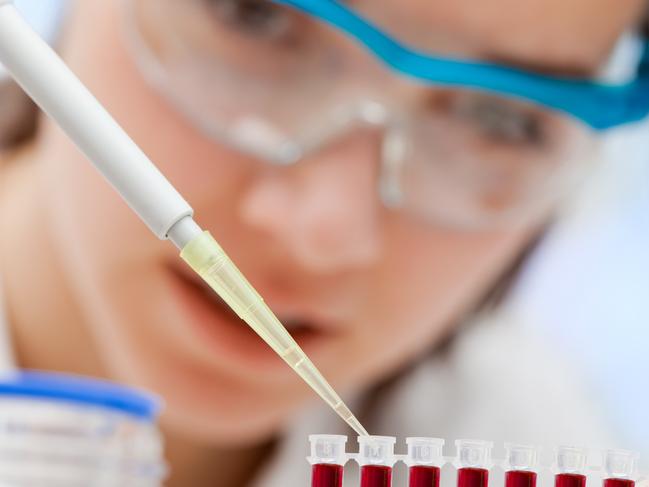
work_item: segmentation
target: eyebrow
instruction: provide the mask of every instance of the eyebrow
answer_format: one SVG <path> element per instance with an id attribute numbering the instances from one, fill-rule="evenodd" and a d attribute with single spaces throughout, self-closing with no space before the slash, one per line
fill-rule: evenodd
<path id="1" fill-rule="evenodd" d="M 496 53 L 487 53 L 474 59 L 484 61 L 507 67 L 510 67 L 537 74 L 570 79 L 591 79 L 596 76 L 599 66 L 592 66 L 584 64 L 574 63 L 552 63 L 527 59 L 524 60 L 518 57 L 514 57 Z M 353 8 L 364 0 L 334 0 L 348 7 Z"/>
<path id="2" fill-rule="evenodd" d="M 592 78 L 596 75 L 598 67 L 574 64 L 554 64 L 541 61 L 529 60 L 524 60 L 500 54 L 492 53 L 487 53 L 481 57 L 482 60 L 539 74 L 560 77 L 582 79 L 588 79 Z M 348 7 L 358 6 L 360 0 L 335 0 Z"/>

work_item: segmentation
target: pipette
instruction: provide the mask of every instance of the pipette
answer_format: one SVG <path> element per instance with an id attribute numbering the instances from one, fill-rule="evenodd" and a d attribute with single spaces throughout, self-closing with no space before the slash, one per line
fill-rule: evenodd
<path id="1" fill-rule="evenodd" d="M 263 340 L 267 342 L 272 348 L 342 419 L 360 435 L 366 436 L 367 432 L 254 289 L 208 232 L 204 232 L 193 219 L 193 209 L 116 122 L 58 56 L 25 22 L 9 0 L 0 0 L 0 61 L 16 81 L 40 107 L 46 113 L 60 126 L 158 238 L 171 240 L 181 251 L 181 256 Z"/>

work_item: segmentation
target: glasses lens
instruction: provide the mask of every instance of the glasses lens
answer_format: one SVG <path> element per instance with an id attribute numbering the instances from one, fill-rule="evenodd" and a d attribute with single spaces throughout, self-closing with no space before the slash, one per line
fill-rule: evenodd
<path id="1" fill-rule="evenodd" d="M 563 115 L 520 101 L 473 90 L 421 85 L 393 73 L 353 41 L 331 27 L 293 9 L 265 0 L 126 0 L 129 37 L 144 73 L 208 134 L 247 153 L 278 163 L 292 163 L 359 124 L 370 124 L 383 130 L 390 143 L 384 144 L 382 189 L 387 187 L 407 211 L 426 217 L 473 225 L 545 206 L 556 198 L 580 172 L 593 139 L 587 130 Z M 422 51 L 453 53 L 452 42 L 443 39 L 443 30 L 434 30 L 418 16 L 398 8 L 400 2 L 362 2 L 360 14 L 407 44 Z"/>
<path id="2" fill-rule="evenodd" d="M 446 219 L 470 225 L 528 213 L 534 210 L 545 210 L 583 175 L 591 160 L 594 138 L 586 128 L 563 116 L 523 102 L 476 91 L 448 89 L 436 89 L 425 94 L 410 118 L 407 133 L 409 150 L 402 171 L 405 205 L 422 215 Z"/>
<path id="3" fill-rule="evenodd" d="M 361 80 L 377 78 L 378 68 L 375 61 L 342 35 L 307 16 L 292 9 L 263 0 L 130 0 L 126 4 L 130 21 L 128 34 L 144 72 L 172 98 L 182 110 L 210 134 L 235 145 L 240 149 L 279 162 L 294 162 L 321 132 L 312 128 L 335 124 L 344 125 L 354 102 L 362 90 L 367 97 L 367 84 Z"/>

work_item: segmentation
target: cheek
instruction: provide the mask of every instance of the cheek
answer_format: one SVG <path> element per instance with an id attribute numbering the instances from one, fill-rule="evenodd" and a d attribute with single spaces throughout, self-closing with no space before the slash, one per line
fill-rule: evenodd
<path id="1" fill-rule="evenodd" d="M 44 189 L 49 220 L 54 234 L 63 251 L 67 254 L 79 252 L 79 261 L 84 261 L 89 253 L 95 252 L 105 254 L 110 259 L 110 248 L 118 248 L 115 238 L 123 237 L 128 242 L 131 238 L 138 239 L 143 233 L 136 218 L 117 194 L 103 179 L 95 169 L 76 149 L 60 130 L 48 121 L 45 125 L 40 142 L 42 149 L 48 153 L 42 157 L 42 173 L 45 180 Z"/>
<path id="2" fill-rule="evenodd" d="M 169 243 L 159 241 L 121 199 L 117 193 L 54 126 L 46 126 L 43 136 L 43 146 L 48 148 L 48 156 L 43 162 L 44 185 L 50 231 L 65 273 L 75 295 L 76 304 L 80 307 L 98 340 L 98 348 L 106 348 L 118 340 L 115 335 L 121 328 L 128 329 L 137 318 L 137 310 L 148 297 L 138 298 L 154 287 L 160 261 L 175 251 Z M 116 302 L 129 311 L 116 319 L 108 319 L 106 315 Z M 103 321 L 110 321 L 108 326 L 103 325 Z"/>
<path id="3" fill-rule="evenodd" d="M 111 372 L 115 364 L 128 367 L 133 357 L 138 357 L 141 345 L 153 340 L 148 336 L 164 318 L 158 314 L 154 303 L 160 302 L 158 282 L 164 260 L 175 257 L 176 251 L 170 243 L 159 241 L 121 199 L 119 195 L 71 144 L 58 128 L 46 121 L 39 145 L 47 150 L 47 157 L 42 157 L 43 193 L 48 214 L 47 223 L 66 278 L 74 294 L 74 305 L 79 307 L 94 338 L 94 345 Z"/>
<path id="4" fill-rule="evenodd" d="M 531 232 L 528 228 L 489 233 L 466 233 L 437 229 L 427 229 L 401 226 L 393 228 L 383 261 L 368 281 L 372 283 L 369 292 L 350 332 L 346 346 L 350 361 L 357 362 L 350 374 L 347 368 L 345 373 L 349 380 L 360 382 L 389 373 L 418 354 L 430 349 L 474 307 L 509 265 L 528 240 Z"/>
<path id="5" fill-rule="evenodd" d="M 385 280 L 400 301 L 397 306 L 404 318 L 415 323 L 428 323 L 423 330 L 432 333 L 446 328 L 477 303 L 506 268 L 527 240 L 530 233 L 528 229 L 516 229 L 488 232 L 468 231 L 464 232 L 446 228 L 420 228 L 399 233 L 393 242 L 386 270 L 390 277 Z"/>

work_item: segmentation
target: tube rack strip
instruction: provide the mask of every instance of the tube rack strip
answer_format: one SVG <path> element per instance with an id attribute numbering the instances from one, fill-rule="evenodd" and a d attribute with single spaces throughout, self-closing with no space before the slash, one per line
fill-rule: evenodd
<path id="1" fill-rule="evenodd" d="M 347 436 L 339 435 L 310 435 L 311 455 L 306 459 L 315 467 L 325 465 L 336 465 L 341 467 L 339 475 L 342 480 L 342 467 L 352 459 L 362 467 L 369 466 L 387 467 L 391 470 L 400 461 L 410 468 L 418 466 L 442 468 L 449 463 L 459 469 L 482 469 L 488 471 L 495 467 L 500 467 L 505 472 L 533 472 L 538 473 L 550 471 L 557 476 L 583 476 L 583 486 L 588 476 L 598 476 L 606 481 L 610 481 L 610 487 L 632 487 L 636 481 L 646 480 L 646 476 L 638 477 L 637 466 L 638 454 L 632 451 L 619 449 L 600 450 L 603 460 L 601 465 L 588 464 L 589 453 L 595 450 L 574 446 L 560 446 L 554 449 L 554 460 L 552 464 L 540 464 L 539 455 L 542 450 L 539 446 L 515 443 L 504 443 L 506 454 L 504 459 L 493 459 L 491 453 L 493 442 L 482 440 L 474 440 L 462 439 L 455 442 L 457 451 L 455 456 L 445 456 L 442 452 L 445 440 L 439 438 L 413 437 L 407 438 L 408 454 L 394 454 L 395 437 L 377 436 L 358 437 L 359 453 L 346 453 Z"/>

